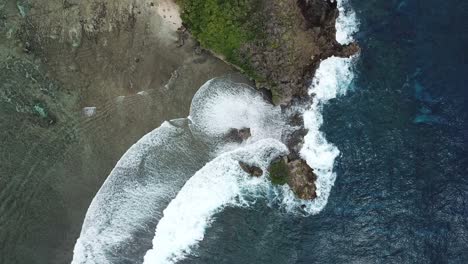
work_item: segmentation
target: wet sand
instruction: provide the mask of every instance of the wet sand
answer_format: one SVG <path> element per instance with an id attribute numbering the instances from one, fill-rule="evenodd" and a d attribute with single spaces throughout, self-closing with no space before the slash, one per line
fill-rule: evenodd
<path id="1" fill-rule="evenodd" d="M 91 200 L 117 161 L 128 148 L 146 133 L 159 126 L 164 120 L 187 116 L 192 96 L 205 81 L 214 77 L 235 72 L 233 68 L 207 54 L 194 51 L 196 44 L 189 38 L 182 47 L 178 47 L 176 31 L 180 23 L 174 12 L 175 6 L 169 1 L 146 1 L 136 2 L 103 0 L 99 1 L 53 0 L 42 3 L 24 1 L 0 3 L 0 34 L 7 38 L 0 38 L 0 137 L 1 141 L 0 194 L 0 263 L 70 263 L 73 246 L 79 234 L 84 216 Z"/>

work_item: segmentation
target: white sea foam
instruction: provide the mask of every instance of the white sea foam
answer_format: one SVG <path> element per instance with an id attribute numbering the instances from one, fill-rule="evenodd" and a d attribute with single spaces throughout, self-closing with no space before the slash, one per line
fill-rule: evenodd
<path id="1" fill-rule="evenodd" d="M 246 185 L 238 184 L 239 163 L 234 165 L 234 159 L 240 159 L 244 154 L 244 160 L 265 167 L 275 149 L 287 151 L 284 145 L 273 139 L 259 142 L 262 138 L 280 138 L 284 124 L 279 107 L 268 105 L 263 98 L 250 87 L 215 78 L 203 86 L 194 98 L 189 119 L 170 120 L 138 141 L 119 161 L 89 207 L 80 237 L 75 245 L 73 263 L 112 263 L 121 258 L 138 258 L 134 253 L 124 252 L 114 252 L 118 249 L 132 248 L 132 244 L 140 242 L 137 234 L 155 231 L 148 229 L 148 223 L 160 221 L 155 240 L 156 256 L 175 254 L 175 256 L 182 254 L 180 250 L 185 249 L 197 241 L 203 235 L 207 220 L 219 208 L 230 203 L 233 197 L 240 197 L 240 193 L 245 193 L 247 184 L 256 182 L 246 180 Z M 246 147 L 244 151 L 240 150 L 218 157 L 212 165 L 192 178 L 174 202 L 179 201 L 179 206 L 170 205 L 161 221 L 161 213 L 167 202 L 171 201 L 188 178 L 194 174 L 193 168 L 205 164 L 204 160 L 221 152 L 234 149 L 222 147 L 226 144 L 222 139 L 212 144 L 204 144 L 200 140 L 209 139 L 223 134 L 233 127 L 239 128 L 246 127 L 251 128 L 252 136 L 248 143 L 234 147 Z M 182 208 L 190 208 L 177 215 L 186 215 L 177 226 L 183 229 L 186 237 L 173 240 L 166 234 L 171 227 L 164 224 L 173 222 L 177 211 Z M 200 144 L 208 148 L 202 153 L 194 144 Z M 189 127 L 201 133 L 193 135 Z M 231 120 L 234 126 L 230 126 L 225 120 Z M 202 182 L 207 177 L 213 181 Z M 212 170 L 212 177 L 206 174 Z M 206 188 L 214 190 L 208 193 Z M 195 210 L 194 204 L 201 210 Z M 175 208 L 172 212 L 169 208 Z"/>
<path id="2" fill-rule="evenodd" d="M 335 25 L 336 31 L 336 39 L 339 43 L 343 44 L 347 44 L 353 41 L 353 34 L 357 32 L 358 30 L 359 23 L 357 19 L 354 11 L 349 4 L 347 0 L 337 0 L 337 4 L 339 12 L 339 16 L 338 17 Z"/>
<path id="3" fill-rule="evenodd" d="M 268 137 L 271 138 L 280 139 L 285 123 L 282 117 L 280 108 L 272 105 L 263 99 L 260 93 L 248 85 L 237 83 L 224 79 L 213 79 L 204 84 L 195 95 L 192 101 L 190 114 L 190 118 L 197 127 L 205 134 L 209 136 L 219 136 L 224 134 L 233 128 L 250 128 L 252 136 L 249 140 L 251 142 Z"/>
<path id="4" fill-rule="evenodd" d="M 249 204 L 248 200 L 257 195 L 262 196 L 270 187 L 270 182 L 263 177 L 259 178 L 252 177 L 242 170 L 239 165 L 239 160 L 261 167 L 265 172 L 272 159 L 287 154 L 288 150 L 285 145 L 275 139 L 266 139 L 221 155 L 209 163 L 196 173 L 184 186 L 175 198 L 164 211 L 164 217 L 159 221 L 153 243 L 153 249 L 146 254 L 144 264 L 159 264 L 174 263 L 191 253 L 196 244 L 204 238 L 205 230 L 210 224 L 212 216 L 227 206 L 241 206 Z"/>
<path id="5" fill-rule="evenodd" d="M 325 206 L 336 176 L 333 172 L 334 159 L 339 155 L 338 149 L 326 141 L 324 134 L 320 130 L 323 120 L 321 112 L 323 106 L 327 101 L 345 93 L 346 88 L 353 76 L 351 69 L 351 59 L 344 59 L 332 57 L 321 64 L 309 92 L 315 94 L 313 103 L 304 114 L 305 127 L 309 129 L 301 154 L 310 166 L 314 168 L 318 177 L 317 181 L 318 195 L 317 199 L 307 202 L 296 198 L 290 188 L 286 185 L 279 188 L 272 186 L 270 182 L 263 177 L 259 179 L 252 178 L 241 170 L 237 161 L 242 160 L 259 166 L 265 171 L 268 165 L 274 158 L 287 153 L 287 148 L 281 143 L 273 139 L 264 139 L 221 155 L 208 164 L 191 178 L 165 210 L 164 215 L 158 224 L 153 242 L 153 249 L 147 252 L 144 264 L 159 264 L 174 263 L 191 254 L 199 241 L 203 240 L 206 228 L 210 225 L 213 215 L 219 212 L 226 206 L 235 206 L 248 205 L 245 198 L 250 197 L 267 197 L 268 190 L 272 190 L 277 194 L 271 200 L 281 200 L 280 206 L 292 212 L 297 212 L 299 208 L 309 214 L 319 213 Z M 206 104 L 205 109 L 213 109 L 212 104 L 228 119 L 235 123 L 238 118 L 242 122 L 252 119 L 247 115 L 237 115 L 235 111 L 223 112 L 222 107 L 215 102 Z M 222 131 L 229 126 L 204 124 L 202 127 L 208 131 L 212 128 L 215 132 Z M 268 108 L 264 111 L 255 112 L 255 122 L 264 123 Z M 195 118 L 193 122 L 211 122 L 201 116 Z M 266 134 L 270 127 L 261 127 L 262 134 Z M 211 98 L 217 100 L 225 95 L 217 95 Z M 250 97 L 242 100 L 253 101 Z M 226 101 L 230 101 L 226 95 Z"/>
<path id="6" fill-rule="evenodd" d="M 164 215 L 158 224 L 153 242 L 153 249 L 148 252 L 145 257 L 145 263 L 157 264 L 162 263 L 173 263 L 190 253 L 197 243 L 202 240 L 213 215 L 227 206 L 235 206 L 248 205 L 246 198 L 252 198 L 258 196 L 265 197 L 265 192 L 271 188 L 271 184 L 265 177 L 259 178 L 253 178 L 245 173 L 239 166 L 239 160 L 261 167 L 265 172 L 271 160 L 288 153 L 286 146 L 279 141 L 285 125 L 280 108 L 267 103 L 258 92 L 246 85 L 236 83 L 223 79 L 213 79 L 204 84 L 193 98 L 189 119 L 193 122 L 192 127 L 201 132 L 202 137 L 215 138 L 223 135 L 232 128 L 240 128 L 247 127 L 251 129 L 252 136 L 245 144 L 237 145 L 228 145 L 222 139 L 216 151 L 221 150 L 221 154 L 195 174 L 184 186 L 177 196 L 164 211 Z"/>
<path id="7" fill-rule="evenodd" d="M 139 258 L 127 249 L 134 249 L 134 243 L 141 244 L 141 236 L 135 235 L 146 232 L 150 234 L 155 225 L 151 224 L 158 220 L 165 205 L 173 198 L 186 181 L 201 165 L 196 165 L 204 162 L 203 153 L 200 149 L 193 146 L 193 140 L 188 132 L 188 126 L 176 126 L 187 121 L 180 120 L 163 123 L 160 127 L 147 134 L 128 150 L 118 162 L 93 200 L 87 212 L 80 236 L 75 245 L 72 263 L 100 264 L 115 263 L 122 258 L 135 261 Z"/>
<path id="8" fill-rule="evenodd" d="M 283 197 L 283 203 L 288 209 L 293 210 L 304 203 L 305 207 L 304 210 L 310 214 L 317 214 L 326 206 L 331 189 L 336 179 L 336 175 L 333 171 L 335 160 L 340 153 L 336 147 L 327 141 L 325 135 L 320 129 L 323 123 L 323 119 L 322 112 L 324 104 L 338 96 L 345 94 L 354 76 L 353 69 L 352 70 L 354 58 L 343 58 L 331 57 L 321 62 L 316 72 L 313 81 L 309 90 L 309 94 L 314 95 L 313 103 L 304 114 L 304 125 L 309 130 L 304 139 L 304 144 L 300 154 L 313 169 L 317 175 L 317 198 L 312 201 L 305 203 L 286 190 L 282 191 Z M 354 12 L 344 0 L 338 0 L 338 6 L 340 13 L 336 23 L 337 34 L 336 35 L 337 41 L 343 44 L 350 43 L 353 39 L 352 35 L 357 31 L 358 25 Z"/>

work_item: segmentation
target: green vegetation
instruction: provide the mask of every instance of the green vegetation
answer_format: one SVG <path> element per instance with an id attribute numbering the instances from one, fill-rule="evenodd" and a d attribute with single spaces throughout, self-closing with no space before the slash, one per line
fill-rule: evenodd
<path id="1" fill-rule="evenodd" d="M 179 0 L 178 2 L 182 8 L 182 19 L 184 23 L 190 31 L 200 42 L 202 46 L 224 56 L 226 60 L 240 67 L 250 75 L 254 74 L 249 64 L 248 59 L 242 58 L 239 53 L 241 46 L 246 43 L 255 39 L 259 30 L 258 23 L 254 23 L 252 18 L 258 4 L 259 0 Z"/>
<path id="2" fill-rule="evenodd" d="M 287 180 L 289 176 L 288 168 L 286 162 L 282 159 L 272 163 L 269 168 L 269 175 L 272 183 L 276 185 L 283 185 L 287 183 Z"/>

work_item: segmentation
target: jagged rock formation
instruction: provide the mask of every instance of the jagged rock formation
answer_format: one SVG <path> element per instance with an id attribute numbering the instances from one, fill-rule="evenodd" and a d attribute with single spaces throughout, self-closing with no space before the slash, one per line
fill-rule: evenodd
<path id="1" fill-rule="evenodd" d="M 289 172 L 289 176 L 287 182 L 298 198 L 306 200 L 311 200 L 317 197 L 316 191 L 316 187 L 315 182 L 317 177 L 314 173 L 312 168 L 302 159 L 298 159 L 288 163 Z"/>
<path id="2" fill-rule="evenodd" d="M 254 177 L 259 177 L 263 175 L 263 170 L 260 168 L 254 165 L 250 165 L 244 162 L 240 161 L 239 160 L 239 164 L 242 169 L 249 174 Z"/>
<path id="3" fill-rule="evenodd" d="M 354 53 L 357 46 L 353 44 L 348 46 L 343 46 L 336 42 L 335 35 L 336 31 L 334 26 L 338 10 L 335 2 L 320 0 L 286 0 L 274 0 L 262 3 L 262 8 L 260 12 L 263 16 L 263 30 L 266 36 L 261 40 L 246 44 L 241 50 L 242 55 L 249 58 L 255 72 L 259 77 L 255 78 L 257 82 L 257 86 L 269 88 L 273 91 L 275 103 L 288 104 L 294 97 L 307 97 L 307 90 L 320 61 L 331 56 L 348 56 Z"/>
<path id="4" fill-rule="evenodd" d="M 226 136 L 225 135 L 226 140 L 234 142 L 241 143 L 251 137 L 251 133 L 250 128 L 245 128 L 237 129 L 233 128 L 229 130 Z"/>
<path id="5" fill-rule="evenodd" d="M 316 198 L 316 189 L 315 182 L 317 178 L 312 169 L 303 159 L 290 160 L 286 157 L 283 157 L 276 160 L 271 163 L 268 169 L 270 179 L 273 184 L 280 185 L 288 184 L 298 198 L 305 200 L 311 200 Z"/>

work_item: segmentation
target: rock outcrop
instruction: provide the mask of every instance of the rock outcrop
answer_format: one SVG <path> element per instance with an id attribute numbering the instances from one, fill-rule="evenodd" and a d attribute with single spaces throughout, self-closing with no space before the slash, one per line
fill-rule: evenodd
<path id="1" fill-rule="evenodd" d="M 243 128 L 239 129 L 233 128 L 229 130 L 225 137 L 226 139 L 227 140 L 232 142 L 241 143 L 251 137 L 251 133 L 250 128 Z"/>
<path id="2" fill-rule="evenodd" d="M 300 127 L 300 128 L 294 131 L 289 135 L 286 136 L 284 140 L 286 145 L 288 148 L 290 152 L 288 156 L 289 161 L 290 160 L 295 160 L 300 159 L 300 155 L 299 153 L 302 148 L 304 141 L 304 136 L 307 134 L 308 130 L 302 127 Z"/>
<path id="3" fill-rule="evenodd" d="M 254 177 L 259 177 L 263 175 L 263 171 L 261 168 L 254 165 L 251 165 L 241 161 L 239 161 L 239 164 L 242 169 L 249 174 Z"/>
<path id="4" fill-rule="evenodd" d="M 302 159 L 298 159 L 288 163 L 289 175 L 287 182 L 291 188 L 298 198 L 306 200 L 311 200 L 317 197 L 315 181 L 316 181 L 317 177 L 314 173 L 312 168 Z"/>
<path id="5" fill-rule="evenodd" d="M 299 199 L 307 200 L 311 200 L 316 198 L 316 187 L 315 182 L 317 178 L 312 169 L 304 160 L 300 159 L 296 159 L 291 161 L 286 157 L 282 157 L 272 162 L 268 169 L 270 179 L 273 184 L 280 185 L 288 184 L 288 185 Z"/>

